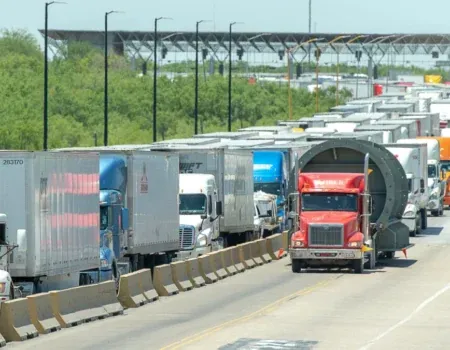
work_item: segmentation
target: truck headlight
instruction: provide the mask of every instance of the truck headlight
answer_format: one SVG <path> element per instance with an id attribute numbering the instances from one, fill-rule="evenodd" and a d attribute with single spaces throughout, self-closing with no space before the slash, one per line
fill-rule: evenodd
<path id="1" fill-rule="evenodd" d="M 297 240 L 293 240 L 292 242 L 292 246 L 297 248 L 301 247 L 305 246 L 304 245 L 303 241 Z"/>
<path id="2" fill-rule="evenodd" d="M 0 294 L 1 294 L 5 293 L 6 285 L 6 284 L 7 283 L 4 282 L 0 283 Z"/>
<path id="3" fill-rule="evenodd" d="M 283 217 L 279 216 L 281 217 L 278 217 L 278 222 L 281 222 L 279 223 L 283 222 Z"/>
<path id="4" fill-rule="evenodd" d="M 404 213 L 403 216 L 406 217 L 415 217 L 415 215 L 413 211 L 408 211 Z"/>
<path id="5" fill-rule="evenodd" d="M 207 245 L 207 237 L 204 235 L 202 234 L 201 233 L 197 239 L 197 246 L 202 247 Z"/>
<path id="6" fill-rule="evenodd" d="M 360 248 L 362 246 L 362 242 L 350 242 L 348 245 L 348 247 L 353 248 Z"/>
<path id="7" fill-rule="evenodd" d="M 102 259 L 101 258 L 100 263 L 101 268 L 106 268 L 110 267 L 110 265 L 107 259 Z"/>

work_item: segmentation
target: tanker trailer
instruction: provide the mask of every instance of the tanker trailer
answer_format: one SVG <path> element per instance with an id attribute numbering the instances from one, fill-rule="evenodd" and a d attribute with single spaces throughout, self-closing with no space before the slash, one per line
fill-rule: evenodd
<path id="1" fill-rule="evenodd" d="M 295 223 L 292 232 L 289 251 L 292 262 L 292 271 L 298 273 L 304 268 L 312 267 L 345 268 L 349 267 L 357 273 L 362 273 L 364 268 L 373 269 L 380 254 L 392 259 L 396 251 L 404 251 L 412 246 L 409 241 L 409 229 L 401 220 L 408 198 L 408 183 L 406 175 L 399 161 L 382 145 L 363 140 L 338 139 L 323 142 L 313 147 L 299 158 L 298 192 L 291 194 L 290 198 L 299 196 L 296 212 L 289 214 Z"/>

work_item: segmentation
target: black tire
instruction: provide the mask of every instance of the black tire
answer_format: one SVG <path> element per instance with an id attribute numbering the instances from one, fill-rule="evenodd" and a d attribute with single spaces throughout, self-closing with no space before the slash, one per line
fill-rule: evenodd
<path id="1" fill-rule="evenodd" d="M 442 200 L 439 212 L 439 216 L 443 216 L 444 214 L 444 204 Z"/>
<path id="2" fill-rule="evenodd" d="M 439 215 L 439 210 L 433 210 L 432 212 L 431 210 L 431 215 L 435 216 L 436 217 L 440 216 Z"/>
<path id="3" fill-rule="evenodd" d="M 354 273 L 358 274 L 362 274 L 364 270 L 364 257 L 363 257 L 359 259 L 354 259 L 352 262 L 352 270 L 353 268 Z"/>
<path id="4" fill-rule="evenodd" d="M 292 259 L 292 265 L 291 263 L 292 272 L 295 273 L 301 273 L 302 265 L 302 261 L 298 259 Z"/>
<path id="5" fill-rule="evenodd" d="M 427 229 L 428 222 L 427 221 L 428 217 L 427 215 L 427 211 L 426 209 L 422 209 L 421 212 L 422 225 L 421 228 L 423 229 Z"/>

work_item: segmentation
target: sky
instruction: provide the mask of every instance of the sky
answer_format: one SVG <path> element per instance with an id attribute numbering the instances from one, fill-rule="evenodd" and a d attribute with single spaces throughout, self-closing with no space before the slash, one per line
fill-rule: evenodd
<path id="1" fill-rule="evenodd" d="M 138 0 L 65 0 L 67 5 L 54 4 L 50 8 L 49 29 L 77 29 L 102 30 L 104 11 L 119 10 L 126 12 L 110 18 L 109 25 L 112 30 L 153 30 L 153 18 L 161 16 L 174 18 L 160 23 L 161 30 L 176 31 L 195 30 L 195 21 L 203 19 L 214 21 L 202 24 L 201 28 L 206 31 L 227 31 L 229 21 L 240 21 L 245 23 L 235 27 L 236 31 L 293 32 L 308 32 L 308 0 L 283 0 L 279 1 L 255 0 L 162 0 L 158 1 Z M 315 26 L 317 32 L 404 33 L 449 33 L 450 29 L 444 16 L 438 15 L 450 13 L 450 0 L 413 1 L 409 0 L 312 0 L 313 6 L 312 14 L 313 30 Z M 0 27 L 13 28 L 25 28 L 38 36 L 37 29 L 44 27 L 44 1 L 36 0 L 20 0 L 8 1 L 0 0 L 1 7 L 0 18 Z"/>
<path id="2" fill-rule="evenodd" d="M 158 1 L 138 0 L 63 0 L 69 4 L 54 4 L 49 9 L 49 29 L 96 30 L 104 30 L 104 13 L 111 10 L 124 11 L 109 18 L 109 30 L 149 31 L 153 30 L 154 17 L 170 17 L 174 20 L 160 21 L 158 27 L 161 31 L 194 31 L 196 20 L 211 20 L 211 22 L 201 24 L 200 31 L 227 31 L 229 23 L 234 21 L 245 22 L 234 27 L 234 31 L 251 32 L 308 32 L 308 0 L 282 0 L 278 1 L 258 0 L 162 0 Z M 450 33 L 450 28 L 445 17 L 438 14 L 450 14 L 450 0 L 413 1 L 409 0 L 312 0 L 312 32 L 355 33 Z M 37 30 L 44 28 L 44 15 L 45 1 L 37 0 L 20 0 L 8 1 L 0 0 L 1 7 L 0 18 L 0 28 L 16 29 L 25 28 L 38 37 L 41 45 L 43 41 Z"/>

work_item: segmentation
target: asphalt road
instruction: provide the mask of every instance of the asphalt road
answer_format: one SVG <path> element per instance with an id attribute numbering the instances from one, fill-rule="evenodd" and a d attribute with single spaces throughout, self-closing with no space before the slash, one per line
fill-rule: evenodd
<path id="1" fill-rule="evenodd" d="M 12 349 L 217 349 L 227 350 L 238 349 L 387 349 L 450 349 L 450 339 L 447 332 L 450 327 L 450 275 L 448 271 L 450 264 L 450 212 L 446 210 L 447 217 L 429 219 L 429 228 L 422 236 L 411 239 L 417 245 L 409 250 L 407 259 L 401 253 L 394 259 L 379 265 L 376 270 L 359 275 L 345 272 L 312 272 L 293 274 L 286 258 L 227 279 L 216 284 L 170 297 L 138 309 L 127 311 L 125 315 L 75 327 L 20 343 L 11 343 L 6 346 Z"/>

